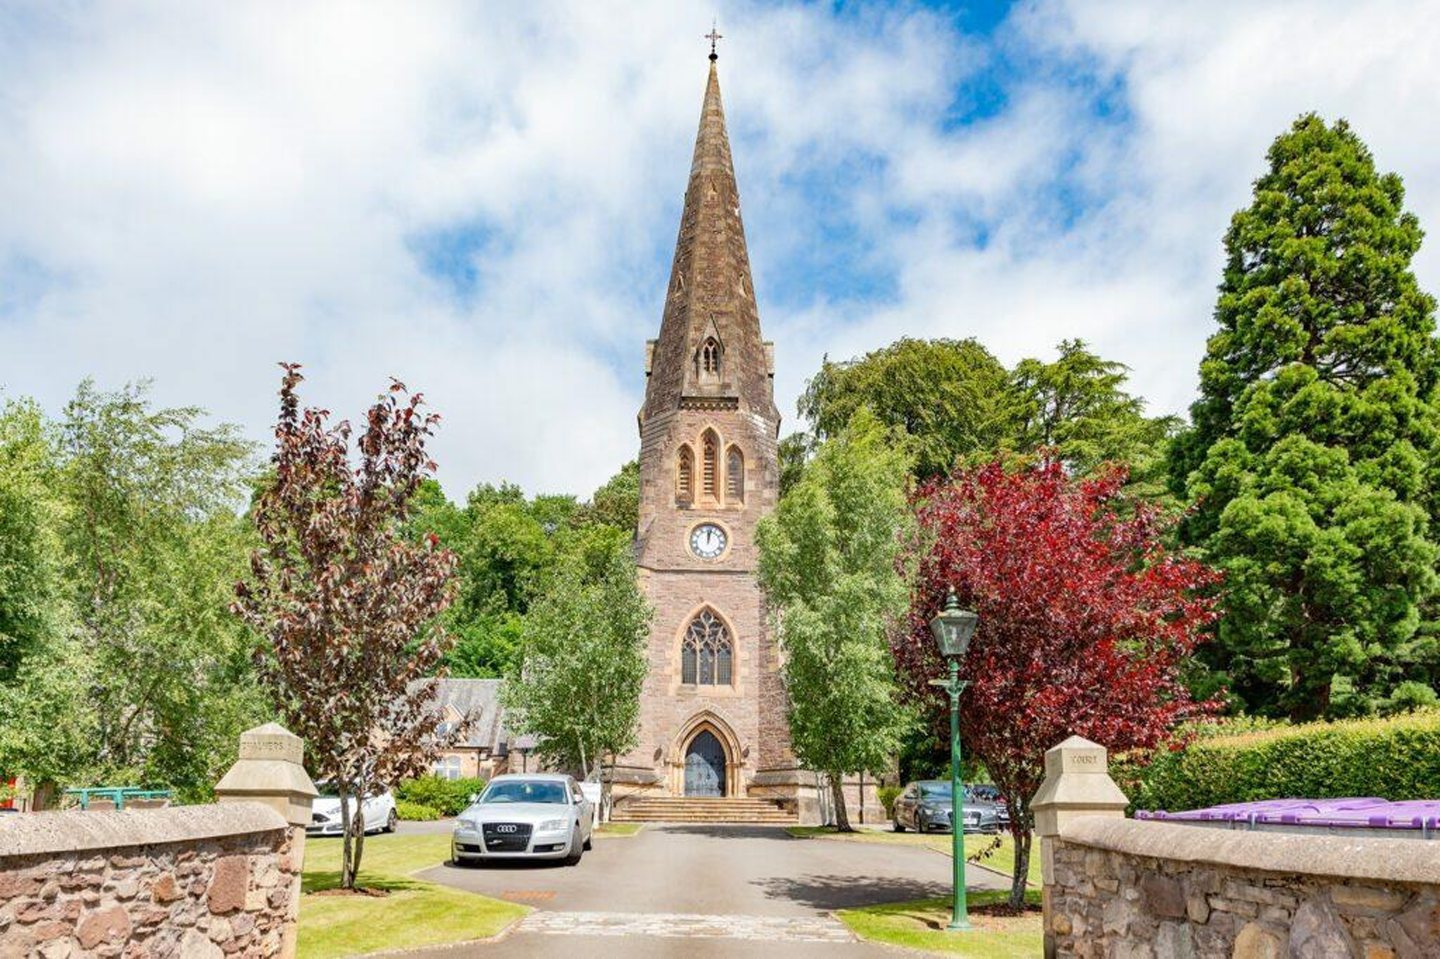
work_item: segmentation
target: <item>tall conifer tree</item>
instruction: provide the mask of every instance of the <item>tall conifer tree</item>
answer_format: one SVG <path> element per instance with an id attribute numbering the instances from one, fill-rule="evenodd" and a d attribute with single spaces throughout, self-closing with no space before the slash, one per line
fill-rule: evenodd
<path id="1" fill-rule="evenodd" d="M 1215 314 L 1218 324 L 1201 367 L 1201 398 L 1192 406 L 1193 427 L 1174 444 L 1170 466 L 1172 490 L 1200 503 L 1184 530 L 1227 574 L 1225 610 L 1215 652 L 1235 691 L 1251 709 L 1301 718 L 1369 709 L 1402 679 L 1431 678 L 1433 647 L 1417 637 L 1425 603 L 1435 591 L 1436 548 L 1430 527 L 1437 494 L 1436 349 L 1432 298 L 1421 291 L 1409 266 L 1423 236 L 1416 217 L 1402 209 L 1403 188 L 1398 175 L 1378 173 L 1369 150 L 1343 120 L 1331 126 L 1307 114 L 1274 142 L 1251 205 L 1235 214 L 1225 238 L 1226 264 Z"/>

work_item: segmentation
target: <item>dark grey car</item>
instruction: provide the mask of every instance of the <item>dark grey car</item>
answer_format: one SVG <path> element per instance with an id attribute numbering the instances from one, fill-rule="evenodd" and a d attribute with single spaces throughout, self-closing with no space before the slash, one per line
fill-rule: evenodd
<path id="1" fill-rule="evenodd" d="M 893 828 L 898 833 L 912 828 L 919 832 L 950 832 L 952 828 L 951 782 L 939 780 L 925 780 L 909 783 L 895 801 Z M 1002 826 L 998 807 L 992 803 L 966 800 L 962 808 L 964 833 L 998 833 Z"/>

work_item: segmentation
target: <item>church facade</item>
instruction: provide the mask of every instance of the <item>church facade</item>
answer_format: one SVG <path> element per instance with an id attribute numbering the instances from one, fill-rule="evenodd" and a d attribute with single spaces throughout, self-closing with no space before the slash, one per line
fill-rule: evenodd
<path id="1" fill-rule="evenodd" d="M 777 502 L 779 481 L 777 450 L 780 416 L 773 397 L 774 348 L 762 335 L 715 62 L 712 57 L 659 335 L 646 345 L 646 396 L 638 418 L 640 441 L 640 502 L 636 548 L 641 586 L 655 612 L 648 644 L 649 667 L 641 698 L 639 744 L 611 770 L 617 796 L 757 797 L 775 799 L 808 820 L 814 800 L 814 776 L 799 769 L 790 746 L 779 652 L 757 578 L 756 527 Z"/>

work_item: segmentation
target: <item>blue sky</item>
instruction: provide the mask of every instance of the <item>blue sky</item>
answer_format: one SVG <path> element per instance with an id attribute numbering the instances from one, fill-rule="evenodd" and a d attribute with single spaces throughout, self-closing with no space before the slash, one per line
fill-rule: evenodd
<path id="1" fill-rule="evenodd" d="M 724 92 L 765 333 L 777 341 L 777 400 L 786 415 L 822 356 L 848 357 L 909 336 L 976 336 L 1007 362 L 1048 354 L 1061 339 L 1079 336 L 1133 368 L 1132 385 L 1157 412 L 1183 412 L 1194 392 L 1229 214 L 1245 202 L 1269 141 L 1303 110 L 1349 118 L 1386 168 L 1401 172 L 1423 225 L 1440 223 L 1438 8 L 1434 2 L 1034 2 L 1007 4 L 534 3 L 298 3 L 285 6 L 160 3 L 0 3 L 0 386 L 58 409 L 84 375 L 106 386 L 152 377 L 159 402 L 201 405 L 265 438 L 281 358 L 307 364 L 309 399 L 337 410 L 357 410 L 393 373 L 424 392 L 446 419 L 435 449 L 449 491 L 508 477 L 531 489 L 587 493 L 635 453 L 644 341 L 656 332 L 706 70 L 704 34 L 718 12 Z M 1440 263 L 1429 245 L 1416 262 L 1423 285 L 1437 289 Z"/>

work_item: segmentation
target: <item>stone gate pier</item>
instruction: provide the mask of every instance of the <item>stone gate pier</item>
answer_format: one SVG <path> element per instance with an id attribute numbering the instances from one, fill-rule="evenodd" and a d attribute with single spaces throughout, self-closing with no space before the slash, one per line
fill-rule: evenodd
<path id="1" fill-rule="evenodd" d="M 239 760 L 218 786 L 219 804 L 116 811 L 60 811 L 15 815 L 0 819 L 0 959 L 24 957 L 143 956 L 218 959 L 223 956 L 293 957 L 306 825 L 315 789 L 301 763 L 301 740 L 271 723 L 242 735 Z"/>

